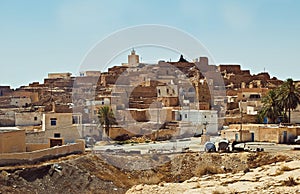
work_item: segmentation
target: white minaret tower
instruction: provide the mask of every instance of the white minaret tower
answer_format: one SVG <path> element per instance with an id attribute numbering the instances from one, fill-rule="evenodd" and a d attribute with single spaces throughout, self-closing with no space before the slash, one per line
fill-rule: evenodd
<path id="1" fill-rule="evenodd" d="M 135 51 L 133 48 L 130 55 L 128 55 L 128 66 L 130 67 L 134 67 L 138 65 L 139 63 L 139 55 L 137 55 L 136 56 Z"/>

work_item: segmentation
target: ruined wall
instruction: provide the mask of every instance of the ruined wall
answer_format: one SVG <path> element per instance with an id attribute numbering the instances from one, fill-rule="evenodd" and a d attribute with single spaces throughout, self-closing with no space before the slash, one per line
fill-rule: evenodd
<path id="1" fill-rule="evenodd" d="M 241 66 L 239 65 L 219 65 L 218 69 L 221 73 L 222 72 L 226 71 L 226 73 L 230 73 L 237 74 L 241 73 Z"/>
<path id="2" fill-rule="evenodd" d="M 11 86 L 0 86 L 0 96 L 10 95 L 12 92 L 13 90 L 9 87 Z"/>
<path id="3" fill-rule="evenodd" d="M 48 78 L 50 79 L 54 79 L 61 78 L 66 79 L 70 78 L 71 74 L 72 73 L 48 73 Z"/>
<path id="4" fill-rule="evenodd" d="M 147 122 L 149 119 L 147 114 L 147 110 L 145 109 L 130 109 L 130 112 L 131 116 L 135 121 L 140 122 Z"/>
<path id="5" fill-rule="evenodd" d="M 160 98 L 157 98 L 158 101 L 162 102 L 164 106 L 169 107 L 174 107 L 179 105 L 179 101 L 178 97 L 164 97 Z"/>

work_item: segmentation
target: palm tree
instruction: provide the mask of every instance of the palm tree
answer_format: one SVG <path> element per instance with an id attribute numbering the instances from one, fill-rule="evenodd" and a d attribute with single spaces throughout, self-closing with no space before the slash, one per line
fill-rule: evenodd
<path id="1" fill-rule="evenodd" d="M 116 120 L 114 116 L 114 114 L 112 110 L 109 106 L 103 106 L 99 108 L 98 112 L 98 116 L 100 123 L 104 129 L 106 135 L 109 137 L 109 132 L 110 128 L 113 124 L 117 124 Z"/>
<path id="2" fill-rule="evenodd" d="M 259 116 L 260 120 L 264 120 L 262 119 L 266 117 L 271 120 L 270 121 L 271 123 L 275 123 L 277 122 L 279 117 L 282 115 L 283 111 L 283 109 L 278 100 L 278 90 L 270 90 L 267 95 L 264 97 L 262 99 L 263 106 L 259 113 Z"/>
<path id="3" fill-rule="evenodd" d="M 291 110 L 293 110 L 297 108 L 297 107 L 300 103 L 300 87 L 295 85 L 295 82 L 292 80 L 294 79 L 287 79 L 282 85 L 279 89 L 279 94 L 278 99 L 281 104 L 286 112 L 288 112 L 288 121 L 290 124 L 291 120 Z"/>

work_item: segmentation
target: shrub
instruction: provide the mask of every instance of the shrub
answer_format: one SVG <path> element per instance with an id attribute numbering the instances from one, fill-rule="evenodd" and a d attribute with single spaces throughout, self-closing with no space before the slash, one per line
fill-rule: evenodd
<path id="1" fill-rule="evenodd" d="M 282 185 L 285 186 L 294 186 L 299 184 L 293 179 L 295 178 L 292 177 L 288 177 L 288 179 L 283 181 Z"/>

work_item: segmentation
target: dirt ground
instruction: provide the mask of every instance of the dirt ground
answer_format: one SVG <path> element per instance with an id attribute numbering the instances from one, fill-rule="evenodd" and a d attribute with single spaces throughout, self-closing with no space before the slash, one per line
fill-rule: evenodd
<path id="1" fill-rule="evenodd" d="M 134 185 L 142 184 L 157 184 L 163 182 L 177 183 L 185 181 L 193 177 L 198 177 L 207 174 L 212 174 L 225 173 L 229 172 L 234 173 L 242 171 L 248 171 L 249 169 L 276 162 L 298 160 L 300 159 L 300 151 L 290 151 L 279 153 L 269 153 L 265 152 L 255 153 L 250 152 L 236 153 L 183 153 L 170 156 L 166 155 L 158 155 L 154 154 L 146 156 L 134 155 L 130 156 L 116 155 L 93 154 L 89 153 L 80 155 L 73 155 L 33 165 L 12 166 L 0 167 L 0 193 L 100 193 L 124 193 Z"/>

